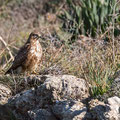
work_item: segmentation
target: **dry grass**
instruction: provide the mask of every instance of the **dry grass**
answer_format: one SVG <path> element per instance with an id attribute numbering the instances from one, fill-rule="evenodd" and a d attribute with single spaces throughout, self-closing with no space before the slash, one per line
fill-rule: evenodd
<path id="1" fill-rule="evenodd" d="M 69 34 L 64 33 L 59 29 L 57 27 L 57 31 L 55 28 L 51 33 L 51 28 L 45 27 L 44 27 L 40 29 L 41 32 L 43 37 L 40 41 L 43 47 L 44 54 L 43 55 L 42 62 L 38 70 L 38 73 L 43 74 L 71 74 L 76 76 L 81 77 L 88 81 L 91 85 L 91 91 L 94 96 L 100 94 L 102 94 L 107 91 L 110 85 L 111 81 L 111 79 L 114 75 L 117 72 L 120 61 L 120 40 L 117 38 L 115 38 L 114 57 L 113 54 L 113 45 L 111 36 L 109 36 L 109 42 L 105 42 L 104 40 L 99 37 L 95 39 L 89 38 L 91 37 L 80 36 L 78 40 L 74 43 L 71 45 L 68 44 L 68 40 L 70 36 Z M 9 47 L 10 51 L 5 46 L 4 48 L 1 52 L 0 58 L 3 62 L 4 59 L 4 62 L 0 64 L 1 72 L 2 73 L 10 66 L 11 62 L 11 56 L 9 52 L 13 53 L 14 52 L 11 48 L 13 47 Z M 15 47 L 18 48 L 15 43 L 11 45 Z M 12 46 L 8 44 L 7 46 L 8 46 Z M 29 34 L 25 35 L 28 36 L 28 35 Z"/>
<path id="2" fill-rule="evenodd" d="M 67 40 L 63 42 L 65 43 L 58 48 L 57 49 L 55 45 L 54 47 L 54 42 L 52 42 L 48 45 L 44 54 L 44 57 L 43 62 L 41 67 L 43 71 L 47 69 L 48 69 L 49 72 L 46 74 L 51 73 L 51 68 L 53 67 L 54 71 L 53 69 L 52 74 L 56 74 L 56 70 L 61 70 L 63 72 L 57 72 L 59 75 L 59 73 L 66 74 L 71 74 L 76 76 L 81 77 L 87 80 L 91 85 L 91 91 L 93 95 L 95 95 L 102 94 L 108 90 L 113 78 L 115 74 L 119 68 L 120 60 L 120 40 L 117 38 L 115 38 L 114 47 L 114 55 L 113 52 L 113 42 L 111 36 L 109 36 L 109 42 L 105 42 L 104 40 L 99 37 L 95 39 L 93 39 L 89 37 L 82 36 L 82 39 L 78 39 L 74 44 L 70 45 L 67 44 Z M 62 37 L 66 36 L 66 34 L 62 34 Z M 58 39 L 57 37 L 56 40 Z M 62 69 L 57 69 L 60 68 Z"/>

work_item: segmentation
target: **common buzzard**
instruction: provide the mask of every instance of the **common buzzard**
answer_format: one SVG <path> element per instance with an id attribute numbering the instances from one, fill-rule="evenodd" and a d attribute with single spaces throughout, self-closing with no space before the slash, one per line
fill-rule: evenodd
<path id="1" fill-rule="evenodd" d="M 21 47 L 16 56 L 11 67 L 10 68 L 5 74 L 14 73 L 14 71 L 17 71 L 17 74 L 19 70 L 19 73 L 23 73 L 27 72 L 27 73 L 31 72 L 35 72 L 36 68 L 37 68 L 42 57 L 42 48 L 39 42 L 39 40 L 40 36 L 37 33 L 33 32 L 29 35 L 29 37 L 27 41 L 23 47 Z"/>

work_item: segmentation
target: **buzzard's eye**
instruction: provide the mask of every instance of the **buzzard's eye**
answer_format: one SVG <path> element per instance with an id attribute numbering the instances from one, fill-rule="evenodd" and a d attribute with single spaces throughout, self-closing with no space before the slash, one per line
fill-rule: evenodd
<path id="1" fill-rule="evenodd" d="M 34 39 L 38 39 L 40 37 L 36 34 L 34 34 L 33 37 Z"/>

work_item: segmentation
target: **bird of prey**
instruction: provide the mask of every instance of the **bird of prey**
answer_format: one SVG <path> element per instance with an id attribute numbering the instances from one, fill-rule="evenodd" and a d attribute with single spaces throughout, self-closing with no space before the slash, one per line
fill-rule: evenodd
<path id="1" fill-rule="evenodd" d="M 28 73 L 32 72 L 34 73 L 39 64 L 42 57 L 42 48 L 39 42 L 40 35 L 38 33 L 34 32 L 32 32 L 29 36 L 28 40 L 27 41 L 24 45 L 25 46 L 21 47 L 16 56 L 11 67 L 10 68 L 5 74 L 14 73 L 14 71 L 17 71 L 17 74 L 19 70 L 19 73 Z"/>

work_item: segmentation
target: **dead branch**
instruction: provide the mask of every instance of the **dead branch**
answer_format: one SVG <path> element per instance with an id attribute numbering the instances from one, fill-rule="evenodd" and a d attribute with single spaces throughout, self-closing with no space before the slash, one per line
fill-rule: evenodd
<path id="1" fill-rule="evenodd" d="M 4 39 L 0 36 L 0 40 L 4 45 L 8 51 L 10 56 L 13 61 L 14 59 L 14 58 L 10 49 Z"/>

